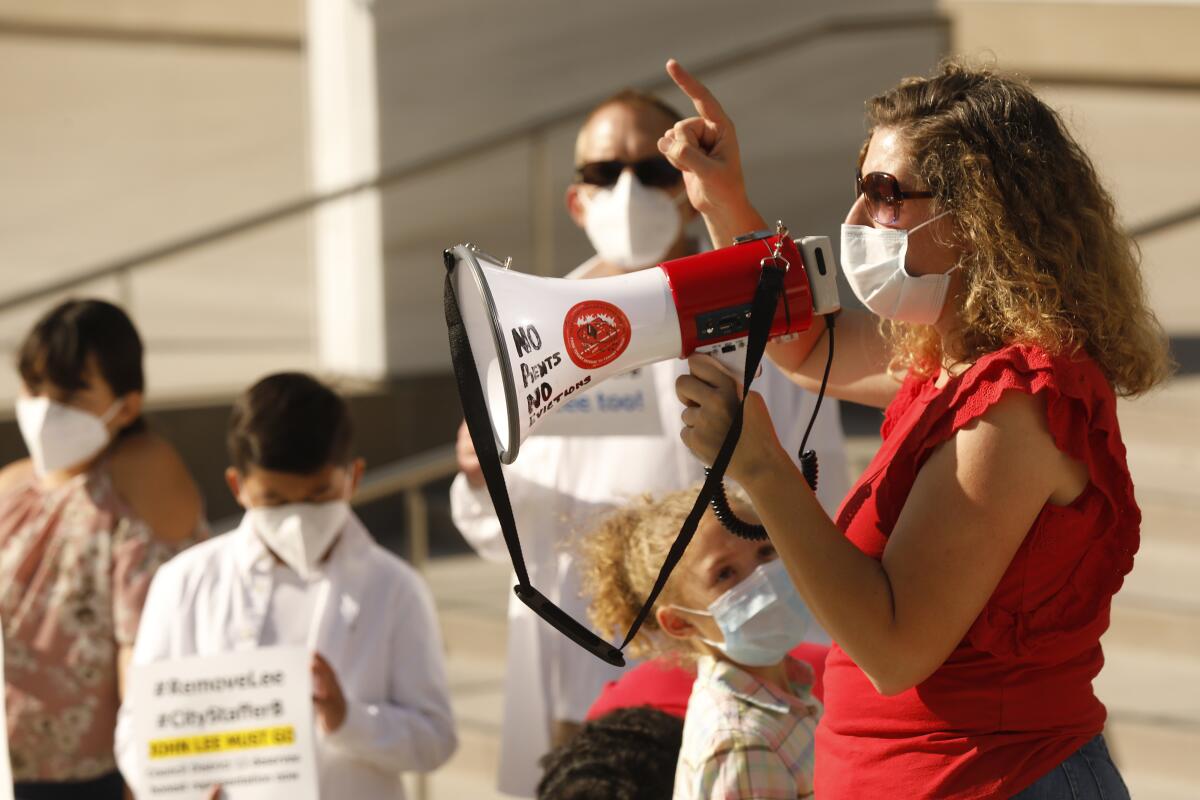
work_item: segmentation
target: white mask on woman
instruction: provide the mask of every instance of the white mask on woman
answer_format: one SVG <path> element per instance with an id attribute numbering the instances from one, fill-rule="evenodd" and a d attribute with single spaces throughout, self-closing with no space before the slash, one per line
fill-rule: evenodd
<path id="1" fill-rule="evenodd" d="M 350 507 L 347 501 L 338 500 L 321 503 L 294 503 L 275 506 L 253 507 L 246 510 L 246 519 L 251 528 L 277 557 L 294 570 L 305 580 L 312 580 L 319 575 L 319 565 L 344 527 L 350 515 Z"/>
<path id="2" fill-rule="evenodd" d="M 38 476 L 76 466 L 91 459 L 108 445 L 111 437 L 106 425 L 118 412 L 123 403 L 119 399 L 101 416 L 41 396 L 37 397 L 19 397 L 16 402 L 16 414 L 18 425 Z"/>
<path id="3" fill-rule="evenodd" d="M 880 228 L 859 225 L 843 224 L 841 228 L 841 266 L 852 291 L 869 310 L 882 318 L 911 323 L 931 325 L 937 322 L 943 310 L 949 285 L 950 275 L 959 265 L 942 274 L 914 275 L 906 271 L 905 264 L 909 236 L 921 228 L 946 215 L 948 210 L 909 230 Z"/>
<path id="4" fill-rule="evenodd" d="M 678 238 L 682 229 L 682 222 L 678 209 L 681 199 L 687 196 L 674 197 L 662 189 L 645 187 L 634 175 L 633 170 L 624 169 L 613 188 L 595 188 L 591 197 L 581 194 L 585 211 L 585 230 L 598 255 L 605 261 L 626 270 L 631 270 L 653 265 L 661 261 Z"/>
<path id="5" fill-rule="evenodd" d="M 711 603 L 706 611 L 677 607 L 684 611 L 711 616 L 723 635 L 724 641 L 701 640 L 722 652 L 735 663 L 751 666 L 769 666 L 777 663 L 803 640 L 812 620 L 811 613 L 791 581 L 781 560 L 777 558 L 760 566 L 749 576 Z"/>

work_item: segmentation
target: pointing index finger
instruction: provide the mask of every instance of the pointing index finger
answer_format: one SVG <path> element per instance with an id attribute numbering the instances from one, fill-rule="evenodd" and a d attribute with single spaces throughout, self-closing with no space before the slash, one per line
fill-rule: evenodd
<path id="1" fill-rule="evenodd" d="M 691 99 L 697 112 L 701 117 L 710 122 L 724 122 L 728 120 L 721 105 L 703 83 L 693 76 L 674 59 L 669 59 L 665 68 L 669 75 L 680 89 Z"/>

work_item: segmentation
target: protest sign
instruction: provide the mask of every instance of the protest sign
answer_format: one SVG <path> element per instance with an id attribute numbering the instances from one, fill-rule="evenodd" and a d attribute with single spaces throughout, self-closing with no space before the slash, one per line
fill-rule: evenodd
<path id="1" fill-rule="evenodd" d="M 128 691 L 133 711 L 133 727 L 142 773 L 140 800 L 189 800 L 206 797 L 212 784 L 221 784 L 228 800 L 318 800 L 313 736 L 310 657 L 303 648 L 266 648 L 215 656 L 184 658 L 132 666 Z"/>
<path id="2" fill-rule="evenodd" d="M 532 432 L 530 436 L 660 436 L 663 429 L 653 372 L 648 369 L 636 369 L 628 373 L 613 377 L 558 407 Z"/>

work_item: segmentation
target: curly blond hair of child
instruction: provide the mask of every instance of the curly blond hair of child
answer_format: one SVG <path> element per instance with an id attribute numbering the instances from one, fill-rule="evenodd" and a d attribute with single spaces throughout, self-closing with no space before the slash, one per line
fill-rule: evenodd
<path id="1" fill-rule="evenodd" d="M 651 590 L 667 554 L 695 501 L 699 485 L 657 497 L 643 495 L 606 516 L 598 527 L 580 542 L 584 594 L 590 598 L 589 615 L 598 632 L 613 641 L 623 638 Z M 682 579 L 689 571 L 689 559 L 686 551 L 627 651 L 633 656 L 642 658 L 668 654 L 685 657 L 695 654 L 688 642 L 664 635 L 653 613 L 662 605 L 696 606 L 698 602 L 688 597 Z M 751 506 L 741 489 L 728 485 L 727 493 L 731 505 L 739 515 L 745 515 Z"/>

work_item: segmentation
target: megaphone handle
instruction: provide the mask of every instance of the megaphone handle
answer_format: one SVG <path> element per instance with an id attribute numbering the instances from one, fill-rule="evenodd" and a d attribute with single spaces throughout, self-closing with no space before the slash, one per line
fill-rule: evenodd
<path id="1" fill-rule="evenodd" d="M 834 333 L 836 314 L 824 315 L 828 335 L 827 360 L 817 398 L 800 446 L 799 461 L 802 473 L 811 490 L 816 492 L 819 478 L 819 464 L 816 452 L 806 447 L 825 394 L 831 369 L 834 350 Z M 760 541 L 766 539 L 768 535 L 765 527 L 759 524 L 750 523 L 737 516 L 730 506 L 722 483 L 717 488 L 711 500 L 711 506 L 717 518 L 728 531 L 742 538 L 754 541 Z M 706 468 L 706 477 L 711 470 Z"/>
<path id="2" fill-rule="evenodd" d="M 710 504 L 716 518 L 728 531 L 741 538 L 753 541 L 762 541 L 769 537 L 764 525 L 749 522 L 737 516 L 730 505 L 722 482 L 715 491 Z M 819 467 L 817 453 L 811 449 L 801 452 L 799 460 L 801 471 L 811 490 L 816 491 L 819 477 Z"/>

